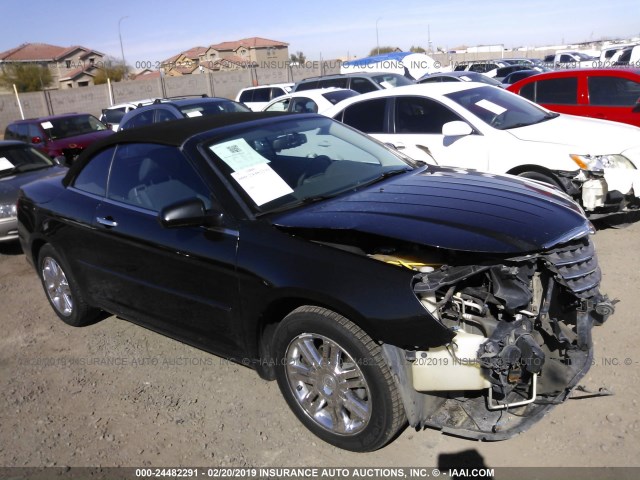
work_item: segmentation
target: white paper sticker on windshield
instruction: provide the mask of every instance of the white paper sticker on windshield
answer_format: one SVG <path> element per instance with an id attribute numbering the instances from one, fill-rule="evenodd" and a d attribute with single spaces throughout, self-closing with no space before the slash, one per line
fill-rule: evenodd
<path id="1" fill-rule="evenodd" d="M 42 122 L 41 125 L 44 129 L 52 129 L 53 127 L 52 123 L 48 121 L 44 121 L 46 122 Z"/>
<path id="2" fill-rule="evenodd" d="M 389 89 L 393 88 L 393 85 L 386 81 L 382 81 L 381 83 L 380 81 L 380 85 L 384 87 L 385 89 Z"/>
<path id="3" fill-rule="evenodd" d="M 202 116 L 202 112 L 197 110 L 192 111 L 186 112 L 187 117 L 191 118 L 196 117 L 200 117 Z"/>
<path id="4" fill-rule="evenodd" d="M 4 157 L 0 157 L 0 171 L 5 170 L 9 170 L 14 168 L 15 167 L 9 160 Z"/>
<path id="5" fill-rule="evenodd" d="M 472 79 L 470 77 L 466 76 L 460 76 L 461 77 L 458 77 L 464 81 L 472 81 Z"/>
<path id="6" fill-rule="evenodd" d="M 270 163 L 267 159 L 255 151 L 244 139 L 240 138 L 215 145 L 210 147 L 213 152 L 236 172 L 260 164 Z"/>
<path id="7" fill-rule="evenodd" d="M 259 206 L 293 192 L 289 185 L 267 164 L 263 163 L 232 173 L 232 176 L 247 193 L 258 206 Z"/>
<path id="8" fill-rule="evenodd" d="M 500 106 L 488 100 L 484 99 L 477 102 L 476 101 L 476 105 L 481 107 L 497 115 L 499 115 L 507 111 L 507 109 Z"/>

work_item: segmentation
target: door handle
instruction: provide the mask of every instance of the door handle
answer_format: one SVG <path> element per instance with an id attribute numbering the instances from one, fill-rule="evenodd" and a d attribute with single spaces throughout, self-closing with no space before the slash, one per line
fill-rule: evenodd
<path id="1" fill-rule="evenodd" d="M 99 224 L 103 225 L 110 228 L 115 227 L 119 224 L 111 217 L 97 217 L 96 220 Z"/>

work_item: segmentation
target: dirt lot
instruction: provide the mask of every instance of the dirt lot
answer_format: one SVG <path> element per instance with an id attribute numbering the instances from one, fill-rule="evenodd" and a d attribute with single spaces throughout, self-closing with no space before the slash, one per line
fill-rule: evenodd
<path id="1" fill-rule="evenodd" d="M 628 228 L 600 230 L 595 237 L 604 274 L 603 291 L 620 300 L 615 316 L 595 331 L 596 363 L 581 383 L 593 391 L 603 386 L 615 392 L 614 396 L 569 401 L 561 405 L 528 432 L 507 442 L 481 443 L 444 436 L 433 430 L 417 432 L 408 428 L 393 443 L 373 454 L 356 454 L 339 450 L 322 442 L 300 425 L 281 397 L 275 382 L 263 382 L 254 372 L 113 317 L 86 328 L 71 328 L 59 321 L 48 304 L 35 273 L 18 249 L 0 245 L 0 466 L 243 466 L 264 467 L 287 466 L 437 466 L 448 454 L 479 454 L 485 466 L 639 466 L 640 422 L 640 324 L 637 313 L 640 309 L 640 222 Z"/>

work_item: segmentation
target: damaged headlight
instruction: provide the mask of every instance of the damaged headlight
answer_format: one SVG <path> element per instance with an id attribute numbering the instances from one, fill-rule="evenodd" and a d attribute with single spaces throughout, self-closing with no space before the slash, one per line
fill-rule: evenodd
<path id="1" fill-rule="evenodd" d="M 7 218 L 16 217 L 17 215 L 16 205 L 15 203 L 13 204 L 0 204 L 0 219 Z"/>
<path id="2" fill-rule="evenodd" d="M 583 170 L 600 171 L 604 170 L 604 168 L 629 169 L 637 169 L 629 159 L 622 155 L 617 154 L 603 155 L 586 155 L 570 154 L 571 159 Z"/>

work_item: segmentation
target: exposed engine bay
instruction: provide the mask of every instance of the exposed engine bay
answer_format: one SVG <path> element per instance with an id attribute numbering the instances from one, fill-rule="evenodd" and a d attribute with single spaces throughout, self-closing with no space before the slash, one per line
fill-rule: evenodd
<path id="1" fill-rule="evenodd" d="M 544 252 L 508 259 L 487 259 L 476 265 L 446 265 L 428 264 L 392 255 L 372 255 L 376 259 L 416 270 L 413 289 L 427 311 L 456 333 L 451 344 L 424 351 L 403 350 L 389 345 L 384 346 L 385 355 L 401 388 L 407 416 L 412 427 L 433 427 L 458 436 L 487 440 L 505 439 L 526 429 L 553 406 L 563 402 L 590 367 L 592 359 L 591 327 L 603 323 L 614 310 L 613 302 L 599 292 L 601 275 L 593 246 L 587 236 Z"/>

